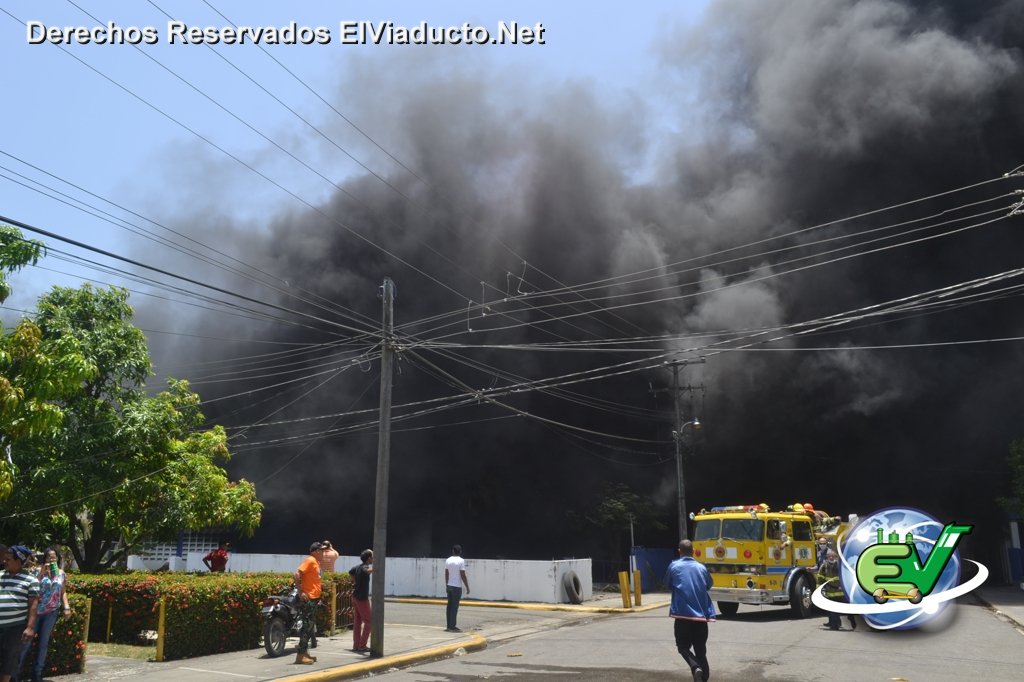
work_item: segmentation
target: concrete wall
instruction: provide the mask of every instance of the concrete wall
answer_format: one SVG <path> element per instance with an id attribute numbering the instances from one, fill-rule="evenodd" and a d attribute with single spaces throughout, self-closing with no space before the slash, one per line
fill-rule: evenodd
<path id="1" fill-rule="evenodd" d="M 590 558 L 553 561 L 529 561 L 466 559 L 467 575 L 471 590 L 468 597 L 481 600 L 568 603 L 569 599 L 563 581 L 566 573 L 573 572 L 579 578 L 582 600 L 592 599 L 593 589 Z M 389 557 L 386 564 L 385 595 L 392 596 L 445 597 L 444 559 Z M 227 568 L 228 572 L 277 572 L 292 573 L 306 556 L 300 555 L 230 553 Z M 185 555 L 183 564 L 169 569 L 195 572 L 206 571 L 201 552 L 190 552 Z M 161 567 L 134 556 L 129 558 L 129 570 L 156 570 Z M 346 572 L 350 567 L 359 563 L 359 558 L 354 556 L 340 556 L 335 565 L 337 570 Z"/>

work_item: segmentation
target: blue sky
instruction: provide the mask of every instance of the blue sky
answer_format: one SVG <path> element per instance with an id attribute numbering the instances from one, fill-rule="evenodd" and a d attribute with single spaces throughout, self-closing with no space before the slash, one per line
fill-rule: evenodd
<path id="1" fill-rule="evenodd" d="M 397 53 L 414 70 L 421 54 L 424 69 L 483 62 L 500 74 L 523 74 L 547 86 L 581 81 L 610 100 L 626 97 L 657 98 L 658 45 L 671 25 L 693 22 L 706 3 L 657 0 L 635 3 L 468 2 L 464 1 L 343 3 L 162 0 L 128 3 L 2 0 L 0 18 L 0 57 L 3 91 L 12 95 L 3 109 L 0 168 L 0 214 L 119 253 L 136 255 L 141 248 L 127 232 L 19 184 L 40 181 L 81 198 L 84 194 L 48 176 L 72 183 L 156 220 L 173 220 L 178 197 L 223 208 L 232 220 L 249 220 L 256 230 L 263 215 L 296 208 L 296 199 L 263 181 L 181 126 L 185 125 L 309 201 L 318 202 L 330 195 L 331 187 L 206 98 L 196 88 L 314 167 L 325 161 L 310 151 L 313 134 L 290 112 L 238 73 L 242 70 L 311 123 L 343 127 L 325 105 L 261 51 L 250 45 L 215 47 L 238 71 L 203 45 L 168 45 L 167 16 L 201 27 L 227 25 L 215 9 L 236 24 L 263 26 L 328 26 L 334 39 L 331 44 L 267 46 L 269 52 L 345 115 L 349 98 L 368 95 L 343 91 L 344 76 L 351 68 L 386 68 Z M 499 21 L 544 25 L 545 45 L 440 47 L 436 46 L 341 45 L 338 25 L 341 20 L 392 22 L 398 26 L 472 24 L 495 29 Z M 25 27 L 10 17 L 62 27 L 91 27 L 113 22 L 122 27 L 153 27 L 160 38 L 156 45 L 75 45 L 62 49 L 51 44 L 28 45 Z M 42 265 L 69 272 L 69 276 L 40 270 L 18 277 L 9 307 L 27 306 L 53 282 L 76 285 L 75 275 L 96 276 L 50 259 Z M 386 174 L 388 161 L 350 129 L 339 138 L 363 163 Z M 185 150 L 198 150 L 224 171 L 215 178 L 191 178 Z M 352 120 L 385 149 L 390 131 L 373 120 Z M 331 176 L 367 172 L 344 157 L 329 163 Z M 159 251 L 150 257 L 159 264 Z"/>

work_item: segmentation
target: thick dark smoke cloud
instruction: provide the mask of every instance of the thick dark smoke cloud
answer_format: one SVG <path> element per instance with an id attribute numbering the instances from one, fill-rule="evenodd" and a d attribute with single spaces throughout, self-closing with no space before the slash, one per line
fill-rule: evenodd
<path id="1" fill-rule="evenodd" d="M 490 315 L 461 318 L 452 329 L 466 343 L 508 343 L 669 333 L 722 333 L 814 319 L 1021 266 L 1024 243 L 1019 219 L 783 276 L 782 256 L 750 255 L 793 243 L 794 238 L 727 255 L 736 262 L 696 261 L 692 272 L 599 290 L 597 296 L 664 286 L 687 298 L 527 329 L 486 331 L 508 322 L 502 293 L 581 283 L 666 265 L 993 178 L 1023 163 L 1022 3 L 714 2 L 700 26 L 664 33 L 656 76 L 662 92 L 607 93 L 592 83 L 563 83 L 443 58 L 437 51 L 352 65 L 340 88 L 350 116 L 386 133 L 386 145 L 427 183 L 397 168 L 386 176 L 411 202 L 371 177 L 352 177 L 327 201 L 321 210 L 472 300 L 491 302 Z M 1024 306 L 1019 298 L 774 343 L 793 352 L 724 353 L 684 372 L 684 380 L 707 386 L 685 409 L 706 423 L 686 464 L 689 508 L 729 503 L 812 501 L 834 513 L 861 512 L 896 504 L 921 507 L 941 517 L 980 523 L 972 550 L 984 557 L 999 542 L 997 496 L 1005 493 L 1005 456 L 1010 439 L 1024 436 L 1024 351 L 1014 343 L 871 351 L 848 348 L 1020 336 Z M 562 431 L 519 417 L 394 434 L 389 547 L 393 554 L 442 554 L 455 541 L 477 556 L 608 556 L 608 540 L 575 519 L 595 506 L 609 482 L 623 482 L 661 506 L 668 526 L 674 517 L 672 444 L 616 444 L 630 453 L 566 436 Z M 465 300 L 376 250 L 314 211 L 293 211 L 275 218 L 266 239 L 250 234 L 244 257 L 299 287 L 378 320 L 377 289 L 385 275 L 398 283 L 397 324 L 465 307 Z M 317 442 L 259 488 L 268 510 L 253 549 L 295 550 L 312 535 L 326 535 L 351 554 L 371 542 L 376 439 L 373 433 Z M 653 419 L 632 418 L 533 393 L 504 398 L 522 410 L 595 430 L 667 442 L 671 402 L 647 385 L 666 387 L 670 374 L 651 371 L 573 387 L 574 391 L 656 412 Z M 281 407 L 275 420 L 374 407 L 377 400 L 376 365 L 369 373 L 354 368 L 309 396 L 287 391 L 258 409 L 232 403 L 209 414 L 240 425 Z M 476 350 L 466 355 L 522 377 L 543 378 L 625 359 L 576 354 Z M 805 241 L 865 231 L 995 194 L 989 187 L 804 234 Z M 408 360 L 400 360 L 394 386 L 395 402 L 410 402 L 450 392 Z M 241 453 L 232 464 L 234 473 L 259 481 L 297 455 L 304 445 Z M 330 338 L 307 328 L 252 332 L 264 341 L 319 342 Z M 410 425 L 508 416 L 486 404 Z M 476 388 L 504 382 L 423 353 Z M 640 528 L 640 544 L 671 546 L 673 532 Z M 230 358 L 253 350 L 222 346 L 201 351 Z M 209 390 L 230 395 L 246 387 L 240 382 Z M 543 313 L 516 313 L 517 318 L 541 321 Z"/>

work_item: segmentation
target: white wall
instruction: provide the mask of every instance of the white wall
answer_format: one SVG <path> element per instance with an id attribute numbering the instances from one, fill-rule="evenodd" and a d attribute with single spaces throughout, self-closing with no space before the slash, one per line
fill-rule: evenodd
<path id="1" fill-rule="evenodd" d="M 468 597 L 481 600 L 565 603 L 569 601 L 563 582 L 565 574 L 574 571 L 580 581 L 582 600 L 592 599 L 593 588 L 590 558 L 553 561 L 530 561 L 466 559 L 467 576 L 471 590 Z M 390 596 L 445 597 L 444 559 L 387 557 L 385 595 Z M 228 572 L 293 572 L 307 555 L 259 554 L 230 553 L 227 568 Z M 196 572 L 207 570 L 202 562 L 203 552 L 188 552 L 184 558 L 184 566 L 171 568 Z M 356 556 L 340 556 L 335 566 L 340 573 L 361 562 Z M 129 557 L 129 568 L 135 570 L 154 570 L 157 566 L 147 566 L 139 557 Z"/>

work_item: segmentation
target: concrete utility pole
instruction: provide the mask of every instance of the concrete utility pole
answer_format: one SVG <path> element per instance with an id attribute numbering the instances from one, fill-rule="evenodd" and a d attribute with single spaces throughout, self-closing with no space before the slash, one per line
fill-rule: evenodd
<path id="1" fill-rule="evenodd" d="M 673 430 L 672 434 L 675 446 L 675 455 L 677 474 L 677 499 L 678 533 L 680 539 L 688 539 L 687 521 L 682 453 L 682 432 L 686 425 L 697 429 L 702 426 L 698 418 L 685 423 L 682 422 L 680 400 L 679 369 L 690 364 L 703 364 L 707 361 L 703 358 L 694 360 L 671 361 L 673 372 L 673 384 L 672 388 L 674 411 Z M 660 389 L 652 392 L 660 392 L 665 389 Z"/>
<path id="2" fill-rule="evenodd" d="M 393 320 L 394 285 L 390 278 L 385 278 L 381 288 L 383 303 L 383 315 L 380 399 L 379 438 L 375 501 L 373 553 L 371 637 L 370 642 L 371 657 L 378 658 L 383 656 L 384 643 L 383 639 L 385 595 L 385 571 L 390 453 L 390 424 L 391 412 L 394 331 Z"/>

